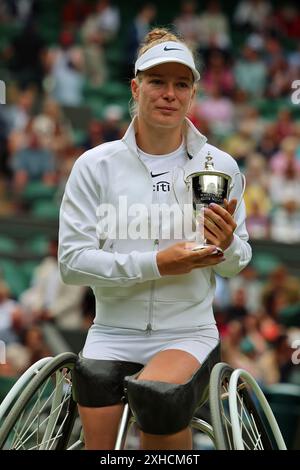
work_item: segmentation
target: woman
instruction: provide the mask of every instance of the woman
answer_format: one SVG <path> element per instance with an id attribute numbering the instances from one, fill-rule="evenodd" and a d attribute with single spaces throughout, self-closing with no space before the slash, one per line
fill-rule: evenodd
<path id="1" fill-rule="evenodd" d="M 89 332 L 75 376 L 77 400 L 84 429 L 86 449 L 110 449 L 114 446 L 118 425 L 122 411 L 123 377 L 138 372 L 137 381 L 156 383 L 186 384 L 218 343 L 218 334 L 212 310 L 214 290 L 214 272 L 224 276 L 233 276 L 246 266 L 252 256 L 245 224 L 245 215 L 239 171 L 236 163 L 230 156 L 206 143 L 206 138 L 200 134 L 186 117 L 193 99 L 199 75 L 191 52 L 175 35 L 164 29 L 154 29 L 147 36 L 140 50 L 135 66 L 135 76 L 131 82 L 132 95 L 136 106 L 136 114 L 125 135 L 121 140 L 103 144 L 87 152 L 76 161 L 67 185 L 61 209 L 59 262 L 63 279 L 66 283 L 92 285 L 96 299 L 96 319 Z M 195 243 L 159 235 L 144 237 L 106 233 L 99 221 L 104 203 L 111 209 L 117 208 L 121 219 L 127 214 L 131 230 L 137 202 L 149 211 L 140 212 L 141 227 L 147 226 L 149 212 L 156 203 L 182 205 L 186 192 L 182 171 L 192 172 L 202 167 L 208 151 L 213 155 L 215 166 L 231 175 L 235 183 L 231 201 L 225 207 L 215 206 L 205 209 L 204 235 L 211 245 L 199 251 L 191 251 Z M 152 432 L 141 431 L 141 445 L 143 449 L 192 449 L 192 438 L 189 426 L 174 432 Z M 122 197 L 127 199 L 128 211 L 124 209 Z M 168 221 L 162 220 L 161 225 L 173 225 Z M 173 412 L 176 422 L 176 408 Z"/>

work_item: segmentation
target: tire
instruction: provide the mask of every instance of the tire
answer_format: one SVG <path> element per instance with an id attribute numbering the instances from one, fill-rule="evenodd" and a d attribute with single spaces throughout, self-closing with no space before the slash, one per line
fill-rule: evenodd
<path id="1" fill-rule="evenodd" d="M 77 412 L 77 407 L 72 397 L 71 388 L 72 390 L 71 375 L 77 357 L 74 353 L 63 353 L 49 361 L 27 385 L 22 392 L 16 402 L 12 407 L 4 422 L 0 432 L 0 449 L 20 449 L 24 450 L 33 449 L 39 450 L 46 449 L 54 449 L 59 450 L 66 449 L 70 438 Z"/>
<path id="2" fill-rule="evenodd" d="M 33 379 L 42 368 L 53 358 L 51 357 L 47 357 L 41 359 L 28 368 L 18 379 L 14 384 L 7 394 L 3 400 L 0 405 L 0 427 L 2 421 L 3 421 L 22 392 L 29 382 L 29 381 Z"/>
<path id="3" fill-rule="evenodd" d="M 265 424 L 268 419 L 263 420 L 256 406 L 257 400 L 257 394 L 250 383 L 243 380 L 241 376 L 238 376 L 235 387 L 230 387 L 231 378 L 234 371 L 230 366 L 224 363 L 219 363 L 213 368 L 210 379 L 210 405 L 212 424 L 214 432 L 216 448 L 220 450 L 246 449 L 247 450 L 268 450 L 278 448 L 274 443 L 273 435 Z M 235 395 L 237 404 L 233 409 L 230 402 L 230 393 Z M 238 432 L 243 445 L 237 446 L 236 441 L 236 435 Z M 238 422 L 238 427 L 232 418 L 234 416 Z"/>
<path id="4" fill-rule="evenodd" d="M 286 450 L 286 446 L 280 430 L 268 401 L 257 383 L 250 373 L 241 369 L 237 369 L 231 375 L 229 385 L 229 401 L 231 421 L 233 430 L 234 445 L 236 449 L 243 450 L 248 449 L 246 442 L 256 449 L 263 450 L 267 449 Z M 247 421 L 247 426 L 241 426 L 244 415 L 246 416 L 244 403 L 245 401 L 249 415 Z M 242 386 L 243 394 L 242 396 L 239 390 Z M 240 396 L 245 397 L 242 403 Z"/>

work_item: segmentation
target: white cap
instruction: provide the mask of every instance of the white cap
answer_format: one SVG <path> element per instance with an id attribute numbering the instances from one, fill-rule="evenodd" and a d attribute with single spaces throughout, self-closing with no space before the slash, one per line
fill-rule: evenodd
<path id="1" fill-rule="evenodd" d="M 153 67 L 157 65 L 170 62 L 174 62 L 183 64 L 190 68 L 193 74 L 195 82 L 200 79 L 200 75 L 196 68 L 193 56 L 191 52 L 183 43 L 179 42 L 171 41 L 166 41 L 158 44 L 152 47 L 142 54 L 137 60 L 135 64 L 135 75 L 137 75 L 138 71 L 143 71 Z"/>

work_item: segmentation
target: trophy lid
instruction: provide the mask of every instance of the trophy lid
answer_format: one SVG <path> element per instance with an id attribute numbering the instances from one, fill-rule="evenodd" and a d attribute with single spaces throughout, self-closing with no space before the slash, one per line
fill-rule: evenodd
<path id="1" fill-rule="evenodd" d="M 204 162 L 204 168 L 201 170 L 195 171 L 187 175 L 185 179 L 186 183 L 189 184 L 189 181 L 196 177 L 207 175 L 219 177 L 231 181 L 232 177 L 228 174 L 223 172 L 216 169 L 215 170 L 214 164 L 213 157 L 210 152 L 211 151 L 208 151 Z"/>
<path id="2" fill-rule="evenodd" d="M 231 180 L 231 176 L 221 171 L 215 169 L 214 164 L 213 157 L 210 152 L 211 151 L 208 151 L 206 157 L 205 156 L 204 170 L 198 173 L 199 175 L 202 174 L 209 174 L 217 176 L 219 176 L 228 180 Z"/>
<path id="3" fill-rule="evenodd" d="M 206 159 L 205 164 L 205 170 L 211 171 L 215 171 L 213 160 L 213 158 L 208 150 L 207 156 L 204 158 Z"/>

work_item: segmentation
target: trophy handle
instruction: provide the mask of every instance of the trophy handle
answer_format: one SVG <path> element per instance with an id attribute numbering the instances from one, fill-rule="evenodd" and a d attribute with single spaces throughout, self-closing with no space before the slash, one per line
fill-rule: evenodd
<path id="1" fill-rule="evenodd" d="M 242 179 L 242 191 L 238 202 L 236 208 L 234 212 L 234 214 L 236 213 L 243 199 L 244 194 L 246 187 L 246 179 L 245 175 L 240 172 L 236 172 L 233 176 L 233 180 L 234 179 L 236 175 L 240 175 Z M 229 190 L 229 195 L 234 186 L 232 183 Z"/>

